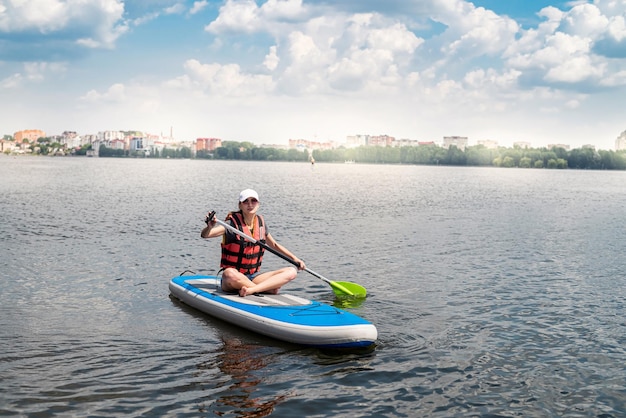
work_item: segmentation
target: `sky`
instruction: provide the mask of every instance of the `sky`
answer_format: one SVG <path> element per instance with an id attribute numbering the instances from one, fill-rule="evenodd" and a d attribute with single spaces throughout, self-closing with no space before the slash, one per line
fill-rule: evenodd
<path id="1" fill-rule="evenodd" d="M 626 0 L 553 1 L 539 0 L 131 0 L 0 0 L 0 136 L 26 129 L 41 129 L 49 136 L 72 130 L 83 136 L 109 130 L 135 130 L 190 141 L 202 136 L 264 144 L 287 144 L 289 139 L 345 142 L 348 135 L 389 135 L 396 138 L 441 143 L 444 136 L 467 136 L 471 146 L 482 140 L 493 140 L 506 147 L 522 140 L 536 147 L 562 143 L 575 148 L 590 144 L 605 150 L 614 149 L 616 139 L 626 128 Z"/>

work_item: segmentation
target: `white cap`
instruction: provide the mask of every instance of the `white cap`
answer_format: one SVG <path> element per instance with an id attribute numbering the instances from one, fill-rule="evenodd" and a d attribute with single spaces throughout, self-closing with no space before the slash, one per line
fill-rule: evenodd
<path id="1" fill-rule="evenodd" d="M 255 198 L 256 200 L 260 200 L 259 199 L 257 192 L 251 189 L 245 189 L 240 193 L 239 198 L 239 202 L 244 202 L 246 199 L 251 198 Z"/>

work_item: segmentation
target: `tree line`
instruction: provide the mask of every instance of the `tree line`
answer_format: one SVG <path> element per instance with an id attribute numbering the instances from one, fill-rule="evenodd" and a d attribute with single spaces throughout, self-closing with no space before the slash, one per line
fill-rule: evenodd
<path id="1" fill-rule="evenodd" d="M 568 150 L 561 148 L 530 148 L 512 147 L 487 148 L 482 145 L 470 146 L 463 150 L 454 146 L 444 148 L 434 144 L 415 146 L 392 147 L 372 146 L 362 146 L 354 148 L 339 148 L 327 150 L 314 150 L 310 152 L 306 150 L 259 147 L 250 142 L 224 141 L 222 146 L 211 152 L 201 150 L 196 153 L 195 158 L 204 159 L 238 160 L 311 162 L 352 162 L 376 164 L 396 164 L 505 167 L 564 169 L 626 170 L 626 151 L 598 150 L 587 147 Z M 193 158 L 193 152 L 189 147 L 167 148 L 147 153 L 143 150 L 133 151 L 114 149 L 101 145 L 98 151 L 101 157 L 187 158 Z M 45 155 L 49 149 L 61 148 L 61 144 L 54 143 L 48 138 L 40 138 L 30 147 Z M 92 145 L 86 145 L 73 151 L 75 155 L 85 155 Z"/>
<path id="2" fill-rule="evenodd" d="M 198 151 L 196 158 L 275 161 L 308 161 L 312 158 L 316 162 L 342 162 L 351 161 L 360 163 L 383 164 L 445 165 L 454 166 L 482 166 L 532 168 L 567 169 L 626 170 L 626 151 L 614 151 L 596 150 L 588 147 L 569 150 L 562 148 L 539 148 L 501 147 L 493 149 L 481 145 L 471 146 L 463 150 L 453 146 L 447 149 L 434 144 L 429 145 L 394 147 L 370 146 L 362 146 L 354 148 L 340 148 L 325 150 L 302 151 L 294 149 L 285 150 L 270 148 L 260 148 L 248 142 L 228 141 L 211 153 L 204 151 Z"/>

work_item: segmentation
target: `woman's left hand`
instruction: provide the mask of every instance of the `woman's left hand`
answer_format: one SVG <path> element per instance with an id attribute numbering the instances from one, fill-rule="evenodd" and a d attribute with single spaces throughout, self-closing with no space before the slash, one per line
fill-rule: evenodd
<path id="1" fill-rule="evenodd" d="M 294 260 L 298 265 L 298 269 L 300 270 L 304 270 L 306 269 L 306 265 L 305 265 L 304 261 L 303 261 L 296 257 Z"/>

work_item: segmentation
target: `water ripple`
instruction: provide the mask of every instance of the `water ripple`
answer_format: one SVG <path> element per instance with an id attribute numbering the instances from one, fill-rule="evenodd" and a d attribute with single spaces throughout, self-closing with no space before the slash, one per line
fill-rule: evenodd
<path id="1" fill-rule="evenodd" d="M 626 321 L 623 314 L 626 297 L 623 215 L 626 200 L 623 173 L 325 164 L 310 165 L 214 161 L 175 161 L 25 157 L 11 160 L 0 156 L 0 211 L 8 221 L 0 223 L 0 277 L 3 287 L 0 298 L 0 416 L 215 416 L 248 417 L 278 416 L 423 417 L 477 416 L 510 417 L 617 417 L 626 415 Z M 380 336 L 375 349 L 348 353 L 308 349 L 272 340 L 214 319 L 169 299 L 167 285 L 169 278 L 186 270 L 214 274 L 219 267 L 219 243 L 198 239 L 204 213 L 212 209 L 223 215 L 234 208 L 238 189 L 257 188 L 271 233 L 315 270 L 333 280 L 355 281 L 369 289 L 365 302 L 340 306 L 376 323 Z M 327 284 L 303 272 L 286 291 L 339 306 Z M 264 268 L 283 266 L 282 260 L 267 256 Z"/>

